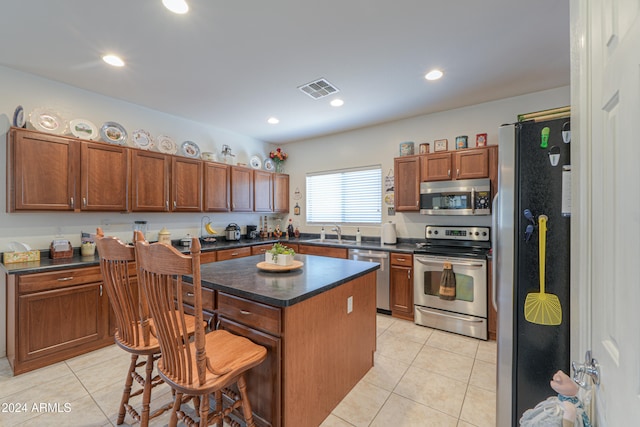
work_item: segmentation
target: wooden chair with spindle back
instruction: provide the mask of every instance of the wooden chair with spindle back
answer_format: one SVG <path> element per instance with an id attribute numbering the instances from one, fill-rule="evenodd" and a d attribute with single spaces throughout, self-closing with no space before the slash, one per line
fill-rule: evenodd
<path id="1" fill-rule="evenodd" d="M 138 264 L 140 284 L 146 295 L 153 320 L 156 327 L 162 353 L 157 365 L 159 374 L 177 393 L 169 425 L 174 427 L 179 419 L 190 425 L 197 425 L 195 421 L 181 410 L 180 405 L 183 395 L 199 396 L 199 425 L 204 426 L 216 423 L 221 427 L 224 421 L 232 425 L 238 425 L 228 415 L 240 407 L 247 427 L 254 427 L 254 423 L 244 377 L 246 371 L 264 361 L 266 357 L 266 349 L 243 337 L 237 336 L 223 330 L 214 330 L 205 335 L 203 322 L 200 265 L 200 244 L 197 238 L 192 238 L 191 255 L 183 255 L 175 249 L 159 243 L 150 244 L 144 241 L 136 241 L 136 256 Z M 192 275 L 196 324 L 194 340 L 190 342 L 185 334 L 185 316 L 182 299 L 182 275 Z M 215 396 L 215 409 L 210 412 L 210 396 Z M 222 392 L 233 402 L 223 406 Z M 229 388 L 236 384 L 239 395 Z"/>
<path id="2" fill-rule="evenodd" d="M 151 376 L 156 361 L 160 356 L 160 347 L 155 334 L 153 323 L 150 319 L 148 306 L 136 282 L 135 266 L 135 247 L 124 243 L 115 237 L 105 237 L 103 231 L 98 227 L 96 243 L 104 285 L 116 320 L 117 329 L 114 338 L 117 345 L 132 355 L 118 412 L 117 425 L 122 424 L 127 413 L 144 427 L 148 425 L 150 419 L 162 414 L 173 406 L 173 401 L 150 414 L 151 389 L 164 382 L 158 375 Z M 142 394 L 142 411 L 140 415 L 129 403 L 130 398 Z M 194 317 L 186 320 L 190 334 L 194 331 Z M 141 388 L 131 394 L 133 380 L 140 384 Z M 144 377 L 136 370 L 144 366 Z M 138 362 L 139 356 L 146 356 L 146 360 Z"/>

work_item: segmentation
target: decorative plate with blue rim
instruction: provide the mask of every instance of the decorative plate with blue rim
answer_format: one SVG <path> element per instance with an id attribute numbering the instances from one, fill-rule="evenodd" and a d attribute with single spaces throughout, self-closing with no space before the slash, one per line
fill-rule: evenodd
<path id="1" fill-rule="evenodd" d="M 115 122 L 105 122 L 102 126 L 100 130 L 101 139 L 106 142 L 118 145 L 125 145 L 127 141 L 127 133 L 125 129 L 119 124 Z"/>
<path id="2" fill-rule="evenodd" d="M 198 146 L 195 142 L 189 141 L 184 141 L 181 147 L 181 151 L 184 156 L 192 158 L 199 158 L 200 156 L 200 150 Z"/>

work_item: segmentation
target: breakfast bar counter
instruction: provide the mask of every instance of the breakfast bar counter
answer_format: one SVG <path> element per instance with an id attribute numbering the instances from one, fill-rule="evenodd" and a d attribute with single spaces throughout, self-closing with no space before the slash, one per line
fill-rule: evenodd
<path id="1" fill-rule="evenodd" d="M 267 360 L 247 373 L 247 382 L 256 423 L 261 426 L 311 426 L 320 424 L 372 366 L 376 342 L 376 272 L 380 264 L 310 255 L 296 255 L 294 259 L 304 264 L 300 269 L 284 272 L 265 272 L 256 267 L 265 257 L 258 255 L 203 265 L 201 269 L 203 288 L 216 293 L 216 327 L 245 336 L 268 349 Z"/>

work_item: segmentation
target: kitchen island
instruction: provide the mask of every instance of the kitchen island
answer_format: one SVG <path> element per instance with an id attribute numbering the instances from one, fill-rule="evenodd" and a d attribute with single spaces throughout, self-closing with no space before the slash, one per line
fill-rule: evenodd
<path id="1" fill-rule="evenodd" d="M 273 426 L 315 426 L 320 424 L 373 365 L 373 357 L 376 345 L 376 272 L 380 264 L 308 255 L 296 255 L 295 259 L 303 263 L 301 269 L 277 273 L 261 271 L 256 266 L 265 257 L 253 256 L 203 265 L 201 269 L 202 285 L 216 292 L 216 310 L 218 327 L 249 338 L 268 348 L 267 361 L 248 372 L 247 379 L 251 401 L 258 425 Z"/>

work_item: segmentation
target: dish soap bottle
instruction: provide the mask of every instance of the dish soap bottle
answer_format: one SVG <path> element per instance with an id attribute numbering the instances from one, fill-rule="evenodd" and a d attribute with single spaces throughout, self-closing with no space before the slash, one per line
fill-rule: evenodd
<path id="1" fill-rule="evenodd" d="M 356 237 L 356 243 L 361 243 L 361 233 L 359 227 L 357 228 Z"/>
<path id="2" fill-rule="evenodd" d="M 325 240 L 325 230 L 323 226 L 321 229 L 320 235 L 320 239 L 322 240 Z"/>

